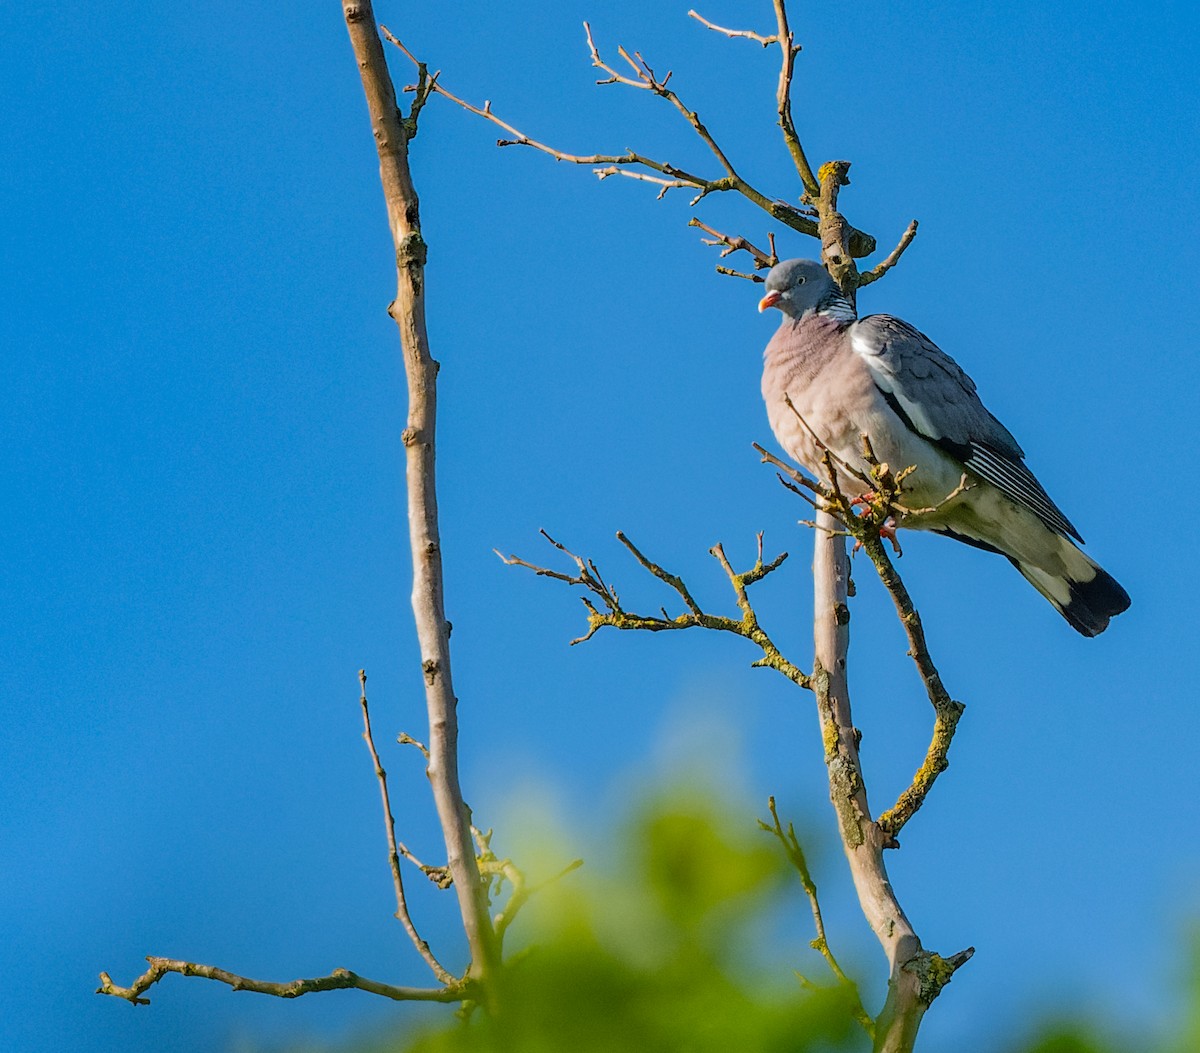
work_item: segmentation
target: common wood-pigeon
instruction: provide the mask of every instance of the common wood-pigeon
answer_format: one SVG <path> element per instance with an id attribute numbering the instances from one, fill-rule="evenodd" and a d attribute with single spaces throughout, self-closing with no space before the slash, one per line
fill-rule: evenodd
<path id="1" fill-rule="evenodd" d="M 838 460 L 866 475 L 868 471 L 861 436 L 869 435 L 877 458 L 895 470 L 917 467 L 904 481 L 903 504 L 918 511 L 898 514 L 898 526 L 934 531 L 976 547 L 1004 555 L 1080 634 L 1094 637 L 1131 603 L 1121 585 L 1075 545 L 1083 539 L 1024 463 L 1024 452 L 1010 433 L 983 405 L 972 381 L 951 357 L 909 324 L 885 313 L 860 318 L 820 262 L 799 259 L 781 262 L 770 271 L 759 308 L 777 307 L 785 317 L 765 350 L 762 390 L 773 432 L 788 455 L 815 475 L 822 473 L 822 445 Z M 862 496 L 870 487 L 839 467 L 838 484 L 848 496 Z M 969 486 L 955 493 L 966 474 Z"/>

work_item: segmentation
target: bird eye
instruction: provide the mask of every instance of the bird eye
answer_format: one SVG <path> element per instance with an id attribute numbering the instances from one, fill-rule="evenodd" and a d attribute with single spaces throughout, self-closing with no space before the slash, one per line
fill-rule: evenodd
<path id="1" fill-rule="evenodd" d="M 805 284 L 806 278 L 802 276 L 795 281 L 797 286 Z"/>

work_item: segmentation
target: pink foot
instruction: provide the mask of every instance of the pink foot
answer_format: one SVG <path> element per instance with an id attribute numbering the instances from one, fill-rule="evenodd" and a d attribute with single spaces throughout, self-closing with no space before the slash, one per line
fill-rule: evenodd
<path id="1" fill-rule="evenodd" d="M 879 528 L 880 538 L 890 542 L 896 555 L 901 557 L 903 553 L 897 538 L 897 525 L 894 517 L 889 516 L 885 522 Z M 864 545 L 857 539 L 852 549 L 852 554 L 856 553 Z"/>
<path id="2" fill-rule="evenodd" d="M 890 542 L 896 555 L 902 556 L 902 550 L 897 538 L 897 525 L 894 517 L 889 516 L 885 522 L 881 526 L 879 532 L 881 538 Z"/>

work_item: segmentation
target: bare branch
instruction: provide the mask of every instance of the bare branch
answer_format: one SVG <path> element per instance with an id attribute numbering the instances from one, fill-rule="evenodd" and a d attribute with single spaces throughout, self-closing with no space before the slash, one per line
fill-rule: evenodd
<path id="1" fill-rule="evenodd" d="M 521 566 L 537 574 L 583 588 L 599 599 L 605 609 L 601 611 L 587 595 L 581 598 L 588 612 L 588 632 L 570 643 L 583 643 L 604 627 L 655 632 L 701 628 L 738 635 L 754 643 L 764 654 L 751 665 L 774 669 L 800 687 L 809 688 L 809 677 L 785 657 L 761 626 L 746 594 L 746 588 L 776 570 L 788 558 L 785 552 L 767 564 L 762 560 L 760 539 L 759 555 L 752 569 L 740 574 L 734 571 L 719 544 L 710 551 L 724 569 L 734 591 L 742 617 L 735 618 L 707 613 L 697 604 L 684 582 L 648 558 L 621 532 L 616 536 L 643 568 L 672 587 L 683 599 L 689 610 L 673 618 L 663 611 L 662 616 L 637 614 L 624 608 L 612 587 L 602 580 L 593 562 L 570 551 L 543 531 L 543 536 L 575 563 L 580 573 L 572 575 L 534 564 L 514 556 L 500 557 L 505 564 Z"/>
<path id="2" fill-rule="evenodd" d="M 801 49 L 794 41 L 794 37 L 789 27 L 785 0 L 774 0 L 778 31 L 774 39 L 781 49 L 782 59 L 777 91 L 777 109 L 780 127 L 787 147 L 807 195 L 813 198 L 819 196 L 821 189 L 798 137 L 791 112 L 791 87 L 794 71 L 795 58 Z"/>
<path id="3" fill-rule="evenodd" d="M 859 287 L 870 284 L 882 277 L 889 270 L 896 265 L 905 251 L 912 242 L 918 231 L 918 222 L 915 218 L 909 224 L 896 247 L 881 263 L 859 275 Z"/>
<path id="4" fill-rule="evenodd" d="M 374 743 L 371 727 L 368 701 L 365 688 L 367 679 L 365 670 L 359 670 L 360 702 L 364 723 L 363 737 L 369 750 L 380 789 L 389 854 L 389 860 L 397 907 L 395 916 L 401 923 L 413 944 L 439 981 L 444 985 L 451 985 L 458 981 L 444 968 L 432 952 L 430 946 L 418 933 L 413 922 L 407 905 L 400 863 L 400 850 L 403 846 L 398 844 L 395 833 L 395 824 L 391 808 L 386 775 Z M 404 854 L 419 865 L 405 847 Z"/>
<path id="5" fill-rule="evenodd" d="M 363 85 L 380 162 L 381 181 L 397 260 L 397 294 L 388 311 L 398 327 L 408 389 L 408 419 L 402 437 L 406 459 L 409 541 L 413 570 L 412 600 L 430 728 L 427 772 L 447 850 L 447 866 L 452 877 L 471 957 L 468 977 L 485 981 L 499 964 L 497 944 L 469 830 L 469 821 L 459 779 L 457 701 L 452 679 L 436 492 L 436 448 L 437 364 L 431 356 L 425 320 L 425 243 L 421 231 L 418 200 L 409 169 L 408 148 L 411 132 L 401 117 L 370 0 L 343 0 L 343 12 Z M 424 92 L 442 92 L 436 76 L 425 82 Z"/>
<path id="6" fill-rule="evenodd" d="M 681 179 L 668 179 L 612 165 L 606 168 L 600 168 L 594 169 L 594 173 L 601 180 L 615 175 L 656 184 L 661 187 L 656 198 L 660 201 L 670 189 L 681 188 L 697 189 L 697 184 Z"/>
<path id="7" fill-rule="evenodd" d="M 745 38 L 758 42 L 765 48 L 778 41 L 778 36 L 764 36 L 755 32 L 746 30 L 732 30 L 717 25 L 709 21 L 700 15 L 694 10 L 688 10 L 688 16 L 696 20 L 709 29 L 731 38 Z"/>
<path id="8" fill-rule="evenodd" d="M 790 28 L 784 0 L 775 0 L 774 5 L 778 32 L 769 36 L 746 30 L 732 30 L 713 24 L 692 9 L 687 14 L 708 28 L 731 38 L 746 38 L 757 42 L 765 48 L 773 44 L 779 44 L 782 57 L 776 97 L 778 120 L 788 150 L 806 193 L 814 198 L 819 195 L 820 189 L 797 133 L 791 111 L 791 87 L 794 75 L 795 59 L 802 49 L 796 44 Z"/>
<path id="9" fill-rule="evenodd" d="M 629 538 L 622 532 L 618 531 L 616 537 L 634 556 L 637 561 L 648 571 L 669 585 L 677 591 L 690 611 L 694 614 L 699 615 L 703 613 L 680 577 L 665 571 L 662 567 L 645 557 Z"/>
<path id="10" fill-rule="evenodd" d="M 468 1000 L 472 995 L 472 986 L 464 983 L 440 988 L 421 988 L 390 985 L 363 977 L 344 969 L 336 969 L 326 976 L 282 982 L 256 980 L 238 975 L 218 967 L 152 956 L 147 956 L 150 968 L 126 988 L 113 983 L 108 973 L 100 973 L 101 985 L 95 993 L 122 998 L 135 1005 L 148 1005 L 150 1000 L 141 996 L 152 986 L 171 973 L 204 978 L 227 984 L 235 990 L 243 990 L 285 998 L 296 998 L 310 993 L 342 989 L 358 989 L 397 1001 L 421 1001 L 452 1002 Z"/>
<path id="11" fill-rule="evenodd" d="M 716 273 L 727 276 L 748 280 L 755 283 L 764 283 L 765 279 L 760 275 L 741 272 L 731 268 L 718 265 L 715 269 Z"/>
<path id="12" fill-rule="evenodd" d="M 479 107 L 467 102 L 444 87 L 435 75 L 426 86 L 427 93 L 440 95 L 461 108 L 497 125 L 513 137 L 497 140 L 499 146 L 526 146 L 568 163 L 616 168 L 626 175 L 625 166 L 640 166 L 658 174 L 657 178 L 645 174 L 635 177 L 660 186 L 659 197 L 665 190 L 678 186 L 696 189 L 698 193 L 692 200 L 693 205 L 709 194 L 733 191 L 743 196 L 774 218 L 800 233 L 815 237 L 819 234 L 817 225 L 805 210 L 780 199 L 771 199 L 742 178 L 695 111 L 690 110 L 668 86 L 670 74 L 660 79 L 637 51 L 631 55 L 622 47 L 618 51 L 635 75 L 631 77 L 618 71 L 602 59 L 592 37 L 590 27 L 584 23 L 593 64 L 608 74 L 599 84 L 616 83 L 650 92 L 667 100 L 685 118 L 718 161 L 726 175 L 710 179 L 631 150 L 621 154 L 575 154 L 559 150 L 528 136 L 492 112 L 490 101 Z M 851 227 L 848 234 L 851 248 L 857 257 L 869 256 L 875 249 L 875 238 Z M 382 27 L 383 35 L 418 67 L 418 84 L 412 90 L 420 91 L 420 62 L 386 27 Z M 598 171 L 602 179 L 618 172 Z"/>
<path id="13" fill-rule="evenodd" d="M 779 261 L 775 252 L 774 235 L 768 234 L 771 250 L 768 254 L 746 239 L 740 236 L 723 234 L 704 223 L 694 216 L 689 222 L 689 226 L 697 227 L 710 235 L 712 239 L 701 239 L 705 244 L 725 246 L 719 255 L 723 259 L 737 251 L 745 251 L 754 258 L 756 269 L 768 269 L 774 267 Z"/>
<path id="14" fill-rule="evenodd" d="M 617 73 L 613 68 L 603 61 L 593 39 L 590 25 L 585 21 L 584 26 L 593 65 L 610 74 L 610 79 L 599 83 L 617 82 L 625 85 L 648 90 L 666 100 L 685 118 L 718 161 L 728 177 L 732 180 L 742 182 L 731 162 L 700 119 L 697 112 L 688 108 L 673 90 L 667 87 L 667 79 L 659 81 L 638 52 L 636 61 L 620 46 L 617 51 L 635 71 L 637 79 L 632 80 Z"/>

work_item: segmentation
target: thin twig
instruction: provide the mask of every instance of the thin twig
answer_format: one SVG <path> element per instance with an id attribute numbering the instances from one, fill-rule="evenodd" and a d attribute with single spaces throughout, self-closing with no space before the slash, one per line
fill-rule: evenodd
<path id="1" fill-rule="evenodd" d="M 430 757 L 429 750 L 423 743 L 404 732 L 400 732 L 397 737 L 398 744 L 405 745 L 410 745 L 416 748 L 424 757 L 428 763 Z"/>
<path id="2" fill-rule="evenodd" d="M 696 20 L 709 29 L 731 38 L 745 38 L 758 42 L 765 48 L 778 41 L 778 36 L 765 36 L 752 31 L 728 29 L 717 25 L 709 21 L 700 15 L 694 10 L 688 10 L 688 16 Z"/>
<path id="3" fill-rule="evenodd" d="M 402 846 L 397 842 L 393 814 L 391 809 L 386 774 L 373 741 L 366 687 L 366 670 L 359 670 L 360 702 L 364 723 L 363 737 L 369 750 L 380 789 L 389 853 L 389 860 L 397 907 L 395 916 L 401 923 L 413 944 L 443 986 L 457 983 L 457 979 L 443 967 L 431 950 L 430 946 L 419 934 L 413 922 L 407 905 L 400 863 L 400 850 Z M 404 847 L 404 854 L 424 870 L 423 866 Z"/>
<path id="4" fill-rule="evenodd" d="M 801 496 L 816 508 L 823 507 L 804 494 L 800 487 L 804 488 L 820 497 L 825 505 L 832 501 L 832 491 L 818 481 L 806 476 L 792 465 L 782 460 L 757 443 L 753 443 L 752 447 L 760 454 L 763 463 L 769 463 L 787 475 L 793 483 L 780 479 L 786 487 Z"/>
<path id="5" fill-rule="evenodd" d="M 914 509 L 897 502 L 893 503 L 893 507 L 904 515 L 910 516 L 928 515 L 937 512 L 963 493 L 975 488 L 975 484 L 965 472 L 960 478 L 959 483 L 940 500 L 935 505 Z M 901 473 L 897 473 L 897 479 L 908 473 L 908 469 Z"/>
<path id="6" fill-rule="evenodd" d="M 821 954 L 834 976 L 850 997 L 853 1015 L 869 1036 L 874 1037 L 874 1022 L 864 1007 L 856 984 L 843 970 L 829 946 L 816 887 L 805 854 L 796 834 L 793 823 L 789 822 L 785 833 L 777 811 L 775 797 L 771 796 L 767 801 L 772 820 L 770 825 L 759 819 L 759 827 L 777 838 L 789 860 L 797 872 L 802 886 L 809 901 L 817 937 L 809 944 Z"/>
<path id="7" fill-rule="evenodd" d="M 918 222 L 915 218 L 910 223 L 897 245 L 883 261 L 874 267 L 864 272 L 860 273 L 858 281 L 860 287 L 870 284 L 884 276 L 886 272 L 896 265 L 905 251 L 912 242 L 918 231 Z"/>
<path id="8" fill-rule="evenodd" d="M 701 239 L 705 244 L 725 246 L 719 254 L 722 259 L 737 251 L 745 251 L 754 258 L 756 269 L 768 269 L 773 267 L 779 262 L 775 250 L 773 234 L 769 234 L 771 251 L 766 253 L 740 235 L 728 235 L 720 232 L 709 226 L 694 216 L 689 222 L 689 226 L 696 227 L 711 235 L 711 239 Z"/>
<path id="9" fill-rule="evenodd" d="M 601 180 L 614 176 L 618 176 L 655 184 L 661 188 L 656 196 L 656 200 L 662 200 L 670 189 L 697 188 L 697 184 L 693 181 L 678 178 L 669 179 L 642 172 L 634 171 L 614 165 L 603 168 L 597 168 L 593 170 L 595 175 Z M 704 192 L 702 188 L 702 193 L 692 200 L 698 201 Z"/>
<path id="10" fill-rule="evenodd" d="M 612 587 L 601 578 L 592 561 L 574 553 L 542 531 L 545 538 L 574 562 L 580 573 L 573 575 L 541 566 L 515 556 L 498 555 L 505 564 L 520 566 L 542 576 L 585 589 L 603 603 L 603 611 L 586 595 L 580 598 L 588 612 L 588 632 L 570 642 L 575 645 L 590 639 L 600 628 L 611 627 L 620 630 L 665 631 L 701 628 L 738 635 L 754 643 L 764 654 L 751 665 L 774 669 L 800 687 L 809 687 L 809 676 L 786 658 L 760 624 L 746 593 L 748 587 L 774 571 L 787 559 L 787 553 L 783 553 L 768 563 L 763 563 L 760 543 L 758 560 L 750 570 L 739 574 L 733 570 L 720 543 L 710 550 L 725 572 L 734 591 L 742 617 L 734 618 L 705 612 L 696 602 L 681 578 L 668 572 L 647 557 L 621 532 L 617 536 L 642 567 L 670 586 L 683 598 L 688 610 L 676 617 L 638 614 L 624 608 Z"/>
<path id="11" fill-rule="evenodd" d="M 513 867 L 513 873 L 506 875 L 512 887 L 512 893 L 507 903 L 495 920 L 495 924 L 498 937 L 502 940 L 508 928 L 526 902 L 538 892 L 561 879 L 583 865 L 583 859 L 575 859 L 556 874 L 543 881 L 531 886 L 526 883 L 522 874 Z"/>
<path id="12" fill-rule="evenodd" d="M 788 150 L 807 195 L 813 199 L 819 196 L 821 189 L 799 139 L 791 113 L 791 88 L 794 72 L 795 59 L 801 48 L 796 44 L 788 22 L 785 0 L 773 0 L 778 27 L 775 39 L 781 50 L 782 59 L 777 91 L 777 105 L 778 121 Z"/>
<path id="13" fill-rule="evenodd" d="M 685 604 L 692 613 L 698 615 L 703 613 L 701 609 L 680 577 L 666 571 L 659 565 L 648 559 L 623 532 L 618 531 L 616 537 L 634 556 L 637 561 L 648 571 L 672 587 L 679 593 Z"/>
<path id="14" fill-rule="evenodd" d="M 342 989 L 358 989 L 397 1001 L 424 1001 L 447 1002 L 465 1001 L 471 997 L 472 986 L 463 982 L 439 988 L 420 988 L 391 985 L 365 978 L 345 969 L 336 969 L 326 976 L 281 982 L 263 981 L 241 976 L 215 966 L 151 956 L 147 956 L 150 968 L 126 988 L 113 983 L 108 973 L 100 973 L 101 985 L 95 993 L 122 998 L 135 1005 L 148 1005 L 150 1000 L 141 996 L 152 986 L 171 973 L 204 978 L 227 984 L 235 990 L 243 990 L 290 999 L 317 992 Z"/>
<path id="15" fill-rule="evenodd" d="M 718 265 L 715 269 L 716 273 L 727 276 L 734 277 L 751 281 L 755 283 L 764 283 L 765 279 L 761 276 L 757 274 L 752 274 L 738 271 L 732 268 Z"/>
<path id="16" fill-rule="evenodd" d="M 607 74 L 599 84 L 615 83 L 649 92 L 665 99 L 682 115 L 718 161 L 725 174 L 716 178 L 707 178 L 632 150 L 619 154 L 575 154 L 560 150 L 527 135 L 496 115 L 487 101 L 482 107 L 471 104 L 447 89 L 435 74 L 426 85 L 426 93 L 440 95 L 461 108 L 498 126 L 512 137 L 497 140 L 498 146 L 526 146 L 566 163 L 597 166 L 596 174 L 601 178 L 619 174 L 659 186 L 659 197 L 676 186 L 694 189 L 698 192 L 691 200 L 692 206 L 711 193 L 737 192 L 778 221 L 799 232 L 817 238 L 818 226 L 806 210 L 779 198 L 770 198 L 743 178 L 695 111 L 688 108 L 668 85 L 670 74 L 660 79 L 639 53 L 621 48 L 617 51 L 635 75 L 630 76 L 615 69 L 602 58 L 592 36 L 590 26 L 585 22 L 585 31 L 593 64 Z M 875 252 L 875 239 L 866 233 L 850 228 L 849 234 L 852 251 L 860 258 Z M 380 27 L 384 37 L 403 52 L 417 68 L 419 81 L 421 64 L 407 47 L 385 27 Z M 640 166 L 657 175 L 626 171 Z"/>

